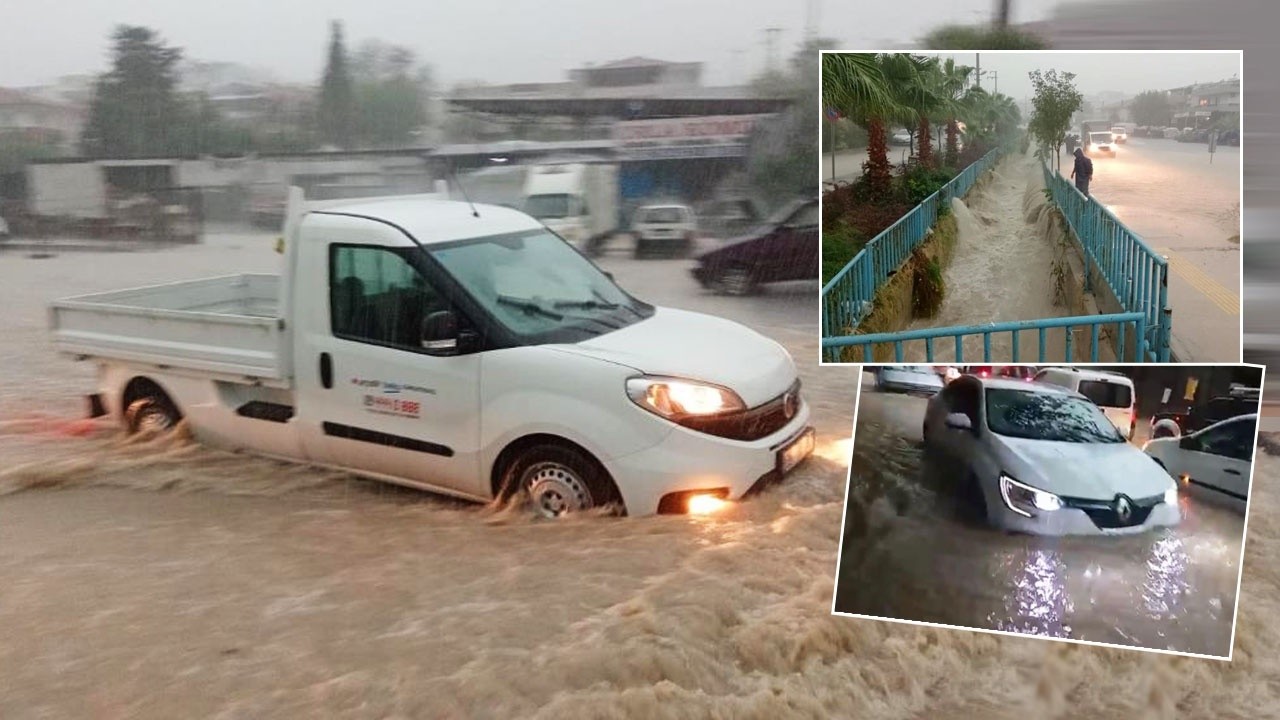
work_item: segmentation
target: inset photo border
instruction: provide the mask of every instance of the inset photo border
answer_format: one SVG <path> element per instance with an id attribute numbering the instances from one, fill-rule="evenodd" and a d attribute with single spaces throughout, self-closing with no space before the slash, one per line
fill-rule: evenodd
<path id="1" fill-rule="evenodd" d="M 1265 372 L 1260 364 L 1065 366 L 989 365 L 974 366 L 868 365 L 861 368 L 832 611 L 836 615 L 1225 660 L 1232 654 Z"/>
<path id="2" fill-rule="evenodd" d="M 896 51 L 822 52 L 819 132 L 821 225 L 820 364 L 904 362 L 1240 362 L 1243 332 L 1242 207 L 1243 51 Z"/>

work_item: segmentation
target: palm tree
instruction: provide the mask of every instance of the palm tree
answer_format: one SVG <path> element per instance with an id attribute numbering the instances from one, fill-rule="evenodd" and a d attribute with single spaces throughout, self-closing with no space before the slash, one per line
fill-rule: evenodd
<path id="1" fill-rule="evenodd" d="M 950 111 L 946 119 L 946 144 L 944 164 L 954 168 L 958 161 L 958 115 L 962 110 L 961 100 L 965 93 L 969 77 L 975 69 L 970 66 L 958 65 L 949 57 L 942 65 L 940 69 L 942 76 L 941 91 L 950 102 Z"/>
<path id="2" fill-rule="evenodd" d="M 824 104 L 835 109 L 866 129 L 868 134 L 868 159 L 864 165 L 864 175 L 874 197 L 884 198 L 892 191 L 892 176 L 888 156 L 886 123 L 904 117 L 905 111 L 892 92 L 889 78 L 885 76 L 883 57 L 873 54 L 842 54 L 823 54 L 822 97 Z"/>
<path id="3" fill-rule="evenodd" d="M 940 98 L 935 89 L 933 75 L 937 62 L 937 58 L 928 58 L 902 53 L 880 54 L 877 59 L 896 106 L 893 119 L 915 127 L 918 140 L 917 157 L 921 163 L 927 166 L 932 164 L 932 148 L 930 142 L 928 115 L 939 107 Z"/>

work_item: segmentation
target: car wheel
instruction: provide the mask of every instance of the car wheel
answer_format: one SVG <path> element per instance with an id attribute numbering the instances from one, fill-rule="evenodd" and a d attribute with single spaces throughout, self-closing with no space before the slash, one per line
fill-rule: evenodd
<path id="1" fill-rule="evenodd" d="M 135 434 L 143 432 L 152 433 L 163 433 L 172 430 L 181 421 L 181 414 L 166 397 L 145 397 L 134 401 L 126 410 L 125 417 L 128 431 Z"/>
<path id="2" fill-rule="evenodd" d="M 967 518 L 978 523 L 986 523 L 988 518 L 985 496 L 976 475 L 970 472 L 961 490 L 962 511 Z"/>
<path id="3" fill-rule="evenodd" d="M 525 450 L 511 464 L 508 470 L 509 487 L 516 488 L 527 496 L 535 513 L 544 518 L 556 518 L 571 513 L 610 505 L 622 507 L 617 491 L 604 469 L 591 457 L 578 449 L 560 445 L 538 445 Z"/>
<path id="4" fill-rule="evenodd" d="M 738 296 L 751 294 L 756 288 L 755 278 L 751 270 L 745 266 L 735 265 L 723 269 L 718 276 L 716 282 L 717 289 L 724 294 Z"/>

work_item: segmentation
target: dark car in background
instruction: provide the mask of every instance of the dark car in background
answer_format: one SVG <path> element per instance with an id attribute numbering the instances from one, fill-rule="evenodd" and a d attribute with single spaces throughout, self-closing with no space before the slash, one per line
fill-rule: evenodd
<path id="1" fill-rule="evenodd" d="M 1181 409 L 1163 409 L 1152 416 L 1151 421 L 1152 428 L 1162 420 L 1169 419 L 1176 423 L 1182 435 L 1190 434 L 1224 420 L 1243 415 L 1255 414 L 1259 412 L 1260 390 L 1239 385 L 1231 388 L 1228 395 L 1215 397 L 1200 407 L 1185 407 Z"/>
<path id="2" fill-rule="evenodd" d="M 819 242 L 818 238 L 819 212 L 817 199 L 801 199 L 785 205 L 760 227 L 744 236 L 726 241 L 723 245 L 698 257 L 697 264 L 691 272 L 703 287 L 727 294 L 744 295 L 753 292 L 763 284 L 785 281 L 814 279 L 818 277 Z"/>

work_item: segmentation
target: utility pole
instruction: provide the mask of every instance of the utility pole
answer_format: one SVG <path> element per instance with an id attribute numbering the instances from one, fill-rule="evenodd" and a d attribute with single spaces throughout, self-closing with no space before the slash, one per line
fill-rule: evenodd
<path id="1" fill-rule="evenodd" d="M 976 84 L 979 89 L 981 89 L 981 76 L 982 74 L 980 60 L 980 53 L 975 53 L 976 61 L 976 70 L 975 72 Z"/>
<path id="2" fill-rule="evenodd" d="M 820 4 L 821 0 L 806 0 L 805 41 L 813 41 L 817 36 L 817 27 L 819 23 L 820 9 Z"/>
<path id="3" fill-rule="evenodd" d="M 998 94 L 998 71 L 994 70 L 988 70 L 988 74 L 992 75 L 994 84 L 993 91 L 994 94 Z"/>
<path id="4" fill-rule="evenodd" d="M 777 69 L 776 44 L 776 37 L 783 29 L 779 27 L 769 27 L 764 30 L 765 35 L 767 64 L 766 71 L 771 73 Z"/>
<path id="5" fill-rule="evenodd" d="M 1008 26 L 1011 12 L 1011 0 L 996 0 L 997 10 L 996 24 L 998 28 L 1004 29 Z"/>

